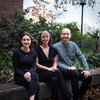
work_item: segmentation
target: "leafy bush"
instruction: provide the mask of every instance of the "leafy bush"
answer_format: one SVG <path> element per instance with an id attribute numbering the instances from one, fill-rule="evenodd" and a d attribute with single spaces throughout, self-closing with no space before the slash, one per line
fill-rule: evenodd
<path id="1" fill-rule="evenodd" d="M 19 37 L 23 32 L 28 31 L 33 36 L 33 40 L 36 42 L 37 41 L 37 37 L 40 31 L 42 31 L 46 30 L 51 33 L 53 39 L 53 43 L 60 41 L 60 33 L 62 29 L 63 28 L 67 27 L 71 29 L 72 30 L 72 34 L 73 34 L 72 40 L 78 43 L 78 45 L 81 40 L 81 35 L 79 31 L 79 29 L 77 25 L 78 24 L 73 22 L 71 23 L 62 24 L 58 23 L 51 23 L 47 22 L 47 20 L 43 17 L 40 16 L 38 22 L 34 22 L 34 20 L 30 19 L 29 20 L 24 18 L 25 13 L 20 13 L 16 12 L 11 18 L 11 21 L 10 21 L 6 19 L 1 20 L 0 23 L 0 30 L 1 28 L 0 35 L 0 52 L 7 52 L 12 50 L 12 48 L 15 48 L 19 46 L 18 41 L 19 41 Z"/>
<path id="2" fill-rule="evenodd" d="M 13 75 L 12 62 L 11 63 L 12 59 L 11 56 L 12 58 L 12 53 L 10 52 L 7 53 L 2 55 L 0 55 L 0 83 L 12 81 L 13 79 Z"/>
<path id="3" fill-rule="evenodd" d="M 89 65 L 90 68 L 100 67 L 100 53 L 96 53 L 91 51 L 92 52 L 88 52 L 86 55 L 87 61 Z"/>
<path id="4" fill-rule="evenodd" d="M 96 53 L 92 51 L 89 51 L 89 53 L 86 49 L 83 53 L 88 63 L 90 69 L 100 68 L 100 53 Z M 75 61 L 75 65 L 78 69 L 82 69 L 82 66 L 80 61 L 76 59 Z"/>
<path id="5" fill-rule="evenodd" d="M 91 50 L 95 52 L 99 52 L 98 51 L 99 42 L 98 44 L 99 40 L 99 36 L 98 35 L 100 32 L 99 30 L 96 30 L 92 32 L 86 32 L 88 33 L 84 34 L 83 39 L 83 45 L 85 49 Z"/>

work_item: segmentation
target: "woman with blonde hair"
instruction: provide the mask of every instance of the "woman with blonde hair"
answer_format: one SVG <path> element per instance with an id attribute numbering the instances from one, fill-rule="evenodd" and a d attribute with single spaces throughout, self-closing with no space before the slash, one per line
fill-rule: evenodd
<path id="1" fill-rule="evenodd" d="M 56 62 L 57 57 L 55 56 L 57 56 L 57 52 L 56 49 L 51 46 L 51 36 L 49 32 L 45 31 L 44 31 L 40 33 L 39 36 L 38 43 L 38 47 L 36 49 L 37 53 L 37 57 L 36 62 L 37 70 L 36 70 L 39 76 L 39 81 L 42 82 L 48 82 L 50 84 L 51 88 L 51 96 L 52 100 L 60 100 L 59 97 L 58 91 L 59 91 L 61 96 L 63 100 L 71 100 L 67 89 L 64 82 L 62 75 L 58 69 L 57 66 L 57 60 Z"/>

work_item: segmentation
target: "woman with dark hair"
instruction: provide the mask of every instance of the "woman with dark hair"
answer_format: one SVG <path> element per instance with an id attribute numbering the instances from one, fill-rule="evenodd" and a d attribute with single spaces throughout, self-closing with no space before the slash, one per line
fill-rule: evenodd
<path id="1" fill-rule="evenodd" d="M 65 84 L 62 76 L 60 72 L 57 68 L 57 64 L 56 59 L 57 52 L 55 48 L 54 48 L 50 45 L 51 43 L 51 35 L 48 33 L 50 32 L 44 31 L 40 33 L 38 41 L 38 47 L 36 49 L 37 53 L 37 57 L 36 62 L 37 70 L 36 70 L 39 76 L 39 81 L 42 82 L 48 82 L 50 84 L 51 88 L 51 90 L 52 100 L 59 100 L 59 96 L 58 91 L 58 89 L 63 100 L 71 100 L 69 95 L 68 92 L 67 87 L 66 89 Z"/>
<path id="2" fill-rule="evenodd" d="M 38 76 L 36 72 L 35 71 L 36 58 L 37 54 L 36 56 L 36 51 L 35 51 L 30 48 L 32 43 L 32 39 L 30 34 L 28 32 L 24 32 L 21 36 L 20 40 L 21 46 L 21 47 L 17 49 L 13 52 L 12 63 L 13 61 L 14 75 L 14 79 L 16 84 L 24 86 L 29 90 L 29 100 L 34 100 L 36 92 L 37 92 L 38 84 Z"/>

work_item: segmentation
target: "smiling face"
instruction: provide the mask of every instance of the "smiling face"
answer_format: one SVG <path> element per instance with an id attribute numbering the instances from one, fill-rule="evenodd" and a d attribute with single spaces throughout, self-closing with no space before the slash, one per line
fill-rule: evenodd
<path id="1" fill-rule="evenodd" d="M 49 33 L 44 32 L 44 33 L 41 34 L 41 40 L 42 44 L 48 44 L 50 40 L 50 36 Z"/>
<path id="2" fill-rule="evenodd" d="M 60 36 L 63 42 L 68 42 L 70 40 L 71 36 L 71 31 L 69 29 L 65 28 L 64 30 L 63 28 L 61 35 Z"/>
<path id="3" fill-rule="evenodd" d="M 24 48 L 29 48 L 31 44 L 31 39 L 28 35 L 24 35 L 22 38 L 21 43 Z"/>

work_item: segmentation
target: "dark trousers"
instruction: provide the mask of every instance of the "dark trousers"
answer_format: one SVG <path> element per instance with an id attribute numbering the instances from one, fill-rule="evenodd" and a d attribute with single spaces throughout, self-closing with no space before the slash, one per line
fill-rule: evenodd
<path id="1" fill-rule="evenodd" d="M 39 76 L 39 81 L 42 82 L 48 82 L 50 84 L 51 88 L 52 100 L 59 100 L 58 89 L 60 93 L 60 94 L 63 99 L 64 100 L 71 100 L 70 97 L 69 93 L 66 87 L 64 80 L 60 71 L 59 70 L 55 70 L 55 72 L 51 71 L 44 70 L 40 71 L 37 72 Z"/>
<path id="2" fill-rule="evenodd" d="M 60 69 L 65 79 L 70 79 L 71 81 L 72 90 L 73 96 L 73 100 L 79 100 L 80 95 L 85 94 L 92 80 L 92 78 L 90 75 L 88 78 L 84 78 L 84 76 L 85 75 L 81 74 L 82 70 L 69 70 L 63 71 L 65 70 Z M 82 83 L 79 89 L 79 81 L 82 81 Z"/>
<path id="3" fill-rule="evenodd" d="M 38 75 L 38 74 L 34 72 L 31 74 L 31 81 L 29 82 L 22 77 L 18 76 L 15 76 L 15 82 L 16 84 L 24 86 L 27 90 L 28 88 L 29 94 L 29 96 L 35 95 L 37 91 L 39 83 L 38 85 L 39 80 Z"/>

